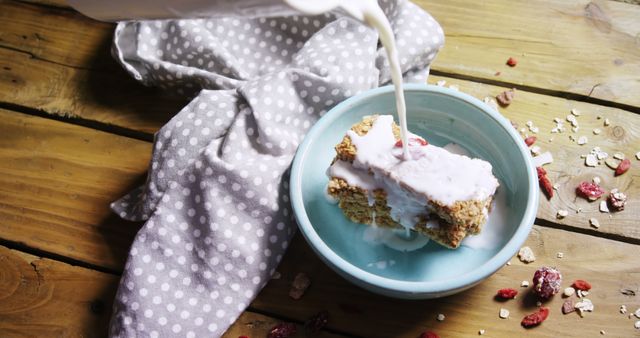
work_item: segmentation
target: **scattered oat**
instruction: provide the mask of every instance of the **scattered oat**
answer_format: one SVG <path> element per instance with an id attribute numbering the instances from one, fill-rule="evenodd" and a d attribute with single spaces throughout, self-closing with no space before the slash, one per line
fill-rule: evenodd
<path id="1" fill-rule="evenodd" d="M 588 299 L 587 298 L 583 298 L 580 302 L 576 303 L 574 307 L 578 312 L 581 317 L 585 316 L 584 315 L 584 312 L 592 312 L 594 309 L 593 303 Z"/>
<path id="2" fill-rule="evenodd" d="M 501 308 L 499 312 L 499 317 L 503 319 L 507 319 L 508 318 L 510 313 L 509 310 L 502 308 Z"/>
<path id="3" fill-rule="evenodd" d="M 621 314 L 625 314 L 627 313 L 627 309 L 626 305 L 621 305 L 619 310 Z"/>
<path id="4" fill-rule="evenodd" d="M 482 329 L 478 331 L 479 336 L 480 335 L 484 335 L 485 331 L 486 330 Z"/>
<path id="5" fill-rule="evenodd" d="M 506 266 L 510 266 L 511 265 L 511 261 L 508 261 L 506 264 Z"/>
<path id="6" fill-rule="evenodd" d="M 607 334 L 606 333 L 604 330 L 600 330 L 600 334 L 603 335 Z"/>
<path id="7" fill-rule="evenodd" d="M 304 294 L 309 286 L 310 286 L 311 282 L 310 278 L 304 273 L 298 273 L 295 277 L 292 283 L 290 288 L 289 295 L 292 299 L 297 300 L 301 299 Z"/>
<path id="8" fill-rule="evenodd" d="M 441 87 L 445 86 L 446 82 L 446 80 L 440 80 L 436 82 L 436 85 Z"/>
<path id="9" fill-rule="evenodd" d="M 575 134 L 576 133 L 579 131 L 579 127 L 578 126 L 574 126 L 573 128 L 572 126 L 572 130 Z"/>
<path id="10" fill-rule="evenodd" d="M 571 296 L 575 293 L 575 289 L 572 287 L 568 287 L 564 289 L 563 294 L 565 297 L 569 297 Z"/>
<path id="11" fill-rule="evenodd" d="M 535 145 L 531 147 L 530 150 L 532 154 L 532 155 L 537 156 L 541 153 L 540 152 L 541 148 L 538 146 Z"/>
<path id="12" fill-rule="evenodd" d="M 557 258 L 561 258 L 560 259 L 564 257 L 564 256 L 563 252 L 558 252 L 557 254 Z"/>
<path id="13" fill-rule="evenodd" d="M 541 301 L 537 301 L 536 303 L 536 307 L 541 307 L 542 306 L 542 302 Z"/>
<path id="14" fill-rule="evenodd" d="M 605 164 L 610 168 L 615 170 L 618 166 L 620 162 L 617 160 L 613 158 L 608 158 L 605 160 Z"/>
<path id="15" fill-rule="evenodd" d="M 449 88 L 456 91 L 459 91 L 459 86 L 454 84 L 450 85 L 449 84 Z"/>
<path id="16" fill-rule="evenodd" d="M 590 225 L 597 229 L 598 228 L 600 227 L 599 221 L 595 218 L 590 218 L 589 221 Z"/>
<path id="17" fill-rule="evenodd" d="M 580 116 L 581 115 L 579 111 L 577 109 L 573 108 L 574 109 L 570 109 L 572 110 L 570 111 L 572 115 L 576 116 Z"/>
<path id="18" fill-rule="evenodd" d="M 583 145 L 587 143 L 588 142 L 588 138 L 585 136 L 580 136 L 577 141 L 578 145 Z"/>
<path id="19" fill-rule="evenodd" d="M 554 184 L 553 187 L 554 190 L 558 190 L 559 188 L 559 184 Z"/>
<path id="20" fill-rule="evenodd" d="M 602 116 L 601 115 L 597 115 L 596 117 L 598 120 L 602 119 Z"/>
<path id="21" fill-rule="evenodd" d="M 518 253 L 518 257 L 521 261 L 525 263 L 529 263 L 533 262 L 537 259 L 536 258 L 533 252 L 530 247 L 526 246 L 525 246 L 520 249 Z"/>
<path id="22" fill-rule="evenodd" d="M 440 321 L 444 321 L 445 319 L 445 315 L 443 314 L 438 314 L 437 316 L 437 320 Z"/>
<path id="23" fill-rule="evenodd" d="M 602 160 L 607 158 L 608 157 L 608 153 L 604 152 L 601 151 L 601 152 L 596 153 L 596 156 L 598 160 Z"/>
<path id="24" fill-rule="evenodd" d="M 597 176 L 596 176 L 592 178 L 592 182 L 596 184 L 600 184 L 601 183 L 601 179 Z"/>
<path id="25" fill-rule="evenodd" d="M 636 329 L 640 329 L 640 321 L 636 321 L 634 324 L 634 328 Z"/>
<path id="26" fill-rule="evenodd" d="M 620 291 L 623 295 L 630 296 L 635 296 L 636 294 L 637 293 L 633 290 L 627 288 L 624 288 L 620 289 Z"/>
<path id="27" fill-rule="evenodd" d="M 609 209 L 606 201 L 604 200 L 600 202 L 599 208 L 600 212 L 607 213 L 609 213 Z"/>
<path id="28" fill-rule="evenodd" d="M 565 218 L 568 214 L 568 211 L 563 209 L 561 209 L 557 211 L 557 213 L 556 217 L 559 219 Z"/>
<path id="29" fill-rule="evenodd" d="M 533 158 L 534 166 L 537 167 L 541 167 L 547 164 L 549 164 L 553 162 L 553 157 L 551 153 L 549 152 L 545 152 Z"/>
<path id="30" fill-rule="evenodd" d="M 640 319 L 640 308 L 639 308 L 634 312 L 634 316 L 639 319 Z"/>
<path id="31" fill-rule="evenodd" d="M 530 281 L 524 280 L 521 282 L 521 287 L 528 287 L 530 285 L 529 282 Z"/>
<path id="32" fill-rule="evenodd" d="M 620 160 L 624 160 L 625 159 L 625 155 L 622 153 L 618 152 L 613 155 L 613 158 Z"/>
<path id="33" fill-rule="evenodd" d="M 576 292 L 576 293 L 579 298 L 583 298 L 587 296 L 589 293 L 589 292 L 585 290 L 580 290 L 579 288 Z"/>
<path id="34" fill-rule="evenodd" d="M 640 160 L 640 152 L 637 152 L 635 155 L 636 159 L 639 160 Z"/>
<path id="35" fill-rule="evenodd" d="M 610 121 L 607 117 L 604 121 L 604 126 L 608 126 L 610 125 Z"/>
<path id="36" fill-rule="evenodd" d="M 564 301 L 562 307 L 562 313 L 565 314 L 571 313 L 575 311 L 575 308 L 571 299 L 568 299 Z"/>
<path id="37" fill-rule="evenodd" d="M 567 115 L 566 118 L 567 121 L 573 124 L 576 120 L 577 121 L 575 116 L 573 115 Z"/>
<path id="38" fill-rule="evenodd" d="M 601 129 L 597 128 L 594 128 L 596 129 L 592 129 L 594 130 L 592 131 L 594 135 L 598 135 L 601 134 Z"/>
<path id="39" fill-rule="evenodd" d="M 578 213 L 582 212 L 582 208 L 580 207 L 579 206 L 576 210 L 576 213 Z"/>
<path id="40" fill-rule="evenodd" d="M 595 167 L 598 165 L 598 161 L 595 155 L 589 154 L 588 154 L 585 159 L 585 165 L 591 167 Z"/>

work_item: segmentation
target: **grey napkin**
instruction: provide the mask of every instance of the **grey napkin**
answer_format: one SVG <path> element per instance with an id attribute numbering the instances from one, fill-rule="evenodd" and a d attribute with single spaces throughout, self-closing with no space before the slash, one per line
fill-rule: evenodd
<path id="1" fill-rule="evenodd" d="M 132 76 L 147 85 L 170 89 L 195 98 L 156 133 L 152 159 L 146 184 L 112 204 L 112 209 L 124 219 L 147 222 L 134 239 L 114 304 L 110 333 L 111 337 L 219 337 L 237 318 L 269 280 L 282 258 L 296 227 L 288 197 L 288 168 L 297 147 L 310 127 L 332 106 L 350 96 L 390 81 L 387 59 L 374 30 L 353 19 L 333 13 L 314 17 L 300 16 L 246 19 L 236 18 L 128 22 L 116 26 L 113 54 Z M 425 82 L 430 62 L 443 44 L 443 32 L 435 20 L 414 4 L 399 0 L 380 2 L 394 29 L 405 80 Z"/>

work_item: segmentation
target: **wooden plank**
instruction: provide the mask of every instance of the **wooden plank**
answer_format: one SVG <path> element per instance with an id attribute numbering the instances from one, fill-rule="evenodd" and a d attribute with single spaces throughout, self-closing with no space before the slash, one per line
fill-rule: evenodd
<path id="1" fill-rule="evenodd" d="M 0 184 L 0 236 L 4 239 L 105 267 L 119 270 L 123 264 L 130 244 L 138 228 L 137 224 L 122 221 L 109 210 L 109 203 L 143 181 L 150 156 L 151 144 L 56 121 L 0 110 Z"/>
<path id="2" fill-rule="evenodd" d="M 637 47 L 640 30 L 640 6 L 608 1 L 565 1 L 561 0 L 535 1 L 520 0 L 516 1 L 490 0 L 475 3 L 471 7 L 466 0 L 415 0 L 419 5 L 429 11 L 442 25 L 446 36 L 446 45 L 434 62 L 432 69 L 455 74 L 577 94 L 640 107 L 638 74 L 640 74 L 640 51 Z M 505 62 L 511 55 L 520 61 L 515 68 L 506 67 Z M 501 76 L 494 76 L 500 70 Z"/>
<path id="3" fill-rule="evenodd" d="M 154 133 L 186 104 L 188 99 L 184 97 L 171 96 L 157 88 L 148 88 L 133 80 L 109 55 L 113 25 L 90 20 L 72 11 L 6 1 L 0 2 L 0 20 L 4 23 L 0 31 L 0 102 L 40 110 L 53 115 L 73 117 L 148 133 Z"/>
<path id="4" fill-rule="evenodd" d="M 640 239 L 640 229 L 637 225 L 637 221 L 640 217 L 640 186 L 636 183 L 640 170 L 640 162 L 633 155 L 640 150 L 640 116 L 618 109 L 522 91 L 517 91 L 514 102 L 508 108 L 498 108 L 503 115 L 525 129 L 526 135 L 537 135 L 538 139 L 535 145 L 539 146 L 542 152 L 551 151 L 555 161 L 545 167 L 552 182 L 558 184 L 559 189 L 551 200 L 542 197 L 539 207 L 538 217 L 546 221 L 582 231 L 599 232 L 612 236 L 623 237 L 638 243 Z M 575 189 L 581 181 L 591 181 L 594 176 L 601 177 L 601 186 L 608 191 L 614 188 L 618 188 L 629 196 L 628 203 L 624 211 L 606 214 L 600 212 L 598 202 L 592 202 L 576 197 Z M 620 151 L 632 160 L 632 168 L 625 174 L 615 178 L 613 170 L 603 164 L 595 168 L 585 166 L 581 155 L 588 154 L 596 145 L 611 156 Z M 507 88 L 486 85 L 468 81 L 432 76 L 428 82 L 433 83 L 442 80 L 447 81 L 446 86 L 453 85 L 459 86 L 460 90 L 481 99 L 488 96 L 494 97 Z M 570 123 L 565 119 L 575 107 L 581 115 L 575 118 L 580 122 L 578 132 L 572 132 Z M 563 119 L 567 130 L 563 133 L 550 133 L 555 126 L 554 118 Z M 568 137 L 573 136 L 576 140 L 581 136 L 588 137 L 588 144 L 579 145 Z M 531 133 L 525 125 L 529 120 L 540 130 L 538 134 Z M 598 230 L 589 225 L 590 218 L 597 218 L 602 226 Z M 557 210 L 569 210 L 569 215 L 563 219 L 556 219 Z M 601 134 L 595 136 L 592 131 L 597 128 L 602 130 Z M 610 125 L 604 126 L 604 119 L 609 119 Z"/>
<path id="5" fill-rule="evenodd" d="M 22 337 L 106 337 L 113 299 L 118 285 L 119 276 L 99 272 L 58 262 L 53 260 L 40 258 L 0 246 L 0 312 L 0 336 L 5 338 Z M 281 320 L 251 312 L 244 312 L 223 337 L 235 338 L 242 335 L 252 337 L 265 337 L 267 332 Z M 318 337 L 341 337 L 337 335 L 321 332 Z M 298 330 L 301 334 L 305 330 L 298 324 Z"/>
<path id="6" fill-rule="evenodd" d="M 597 337 L 600 330 L 605 330 L 608 336 L 621 337 L 631 337 L 638 333 L 633 326 L 634 321 L 619 313 L 619 306 L 624 304 L 633 311 L 640 306 L 640 296 L 630 297 L 620 293 L 620 288 L 629 288 L 638 292 L 640 272 L 637 262 L 638 246 L 555 229 L 535 226 L 526 244 L 532 248 L 539 259 L 528 266 L 514 258 L 510 266 L 506 266 L 481 284 L 460 294 L 436 300 L 412 301 L 398 300 L 375 295 L 353 286 L 333 272 L 317 258 L 301 237 L 297 236 L 278 270 L 282 277 L 271 281 L 252 304 L 254 308 L 301 319 L 320 309 L 328 309 L 331 319 L 328 327 L 363 337 L 416 337 L 425 330 L 431 330 L 443 337 L 468 337 L 477 336 L 479 330 L 484 329 L 488 337 L 515 337 L 521 335 L 540 337 Z M 576 314 L 562 315 L 560 311 L 563 298 L 558 295 L 544 305 L 551 309 L 549 319 L 539 327 L 529 330 L 522 329 L 519 321 L 527 314 L 535 311 L 535 297 L 529 294 L 531 288 L 521 288 L 520 283 L 524 280 L 530 281 L 536 268 L 545 265 L 556 266 L 564 275 L 563 287 L 568 287 L 574 279 L 586 279 L 594 286 L 589 296 L 595 306 L 595 312 L 586 314 L 582 319 Z M 312 284 L 302 299 L 298 301 L 290 299 L 287 292 L 295 275 L 302 271 L 310 277 Z M 511 287 L 520 290 L 520 296 L 514 300 L 502 303 L 493 299 L 497 289 Z M 512 312 L 508 320 L 498 318 L 499 308 L 505 308 Z M 447 317 L 441 323 L 435 318 L 441 313 Z M 561 259 L 556 258 L 557 252 L 563 252 L 565 256 Z"/>

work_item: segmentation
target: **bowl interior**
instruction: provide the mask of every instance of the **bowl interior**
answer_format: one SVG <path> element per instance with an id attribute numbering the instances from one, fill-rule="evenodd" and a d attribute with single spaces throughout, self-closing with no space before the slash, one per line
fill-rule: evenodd
<path id="1" fill-rule="evenodd" d="M 447 281 L 456 281 L 451 286 L 471 285 L 491 274 L 511 257 L 524 240 L 530 229 L 538 199 L 532 201 L 531 164 L 523 146 L 516 141 L 516 134 L 506 120 L 496 114 L 491 116 L 477 99 L 444 88 L 422 85 L 408 86 L 405 91 L 408 113 L 408 128 L 438 147 L 455 142 L 472 156 L 484 159 L 492 163 L 494 175 L 501 181 L 496 198 L 504 203 L 499 213 L 492 211 L 485 229 L 492 228 L 494 245 L 482 247 L 462 246 L 454 251 L 431 242 L 421 249 L 409 252 L 400 252 L 381 245 L 373 245 L 364 240 L 364 231 L 369 226 L 353 223 L 346 219 L 337 205 L 329 203 L 324 192 L 329 181 L 325 173 L 335 154 L 333 147 L 340 142 L 346 131 L 365 115 L 377 114 L 395 114 L 395 101 L 392 88 L 380 88 L 366 94 L 366 98 L 349 100 L 336 107 L 321 119 L 311 131 L 297 154 L 292 173 L 292 194 L 296 216 L 304 235 L 316 251 L 335 268 L 345 275 L 343 267 L 348 266 L 348 274 L 368 285 L 397 281 L 409 283 L 407 292 L 440 291 Z M 514 236 L 521 225 L 526 227 L 524 236 Z M 380 287 L 392 288 L 392 283 Z M 530 203 L 535 203 L 533 212 Z"/>

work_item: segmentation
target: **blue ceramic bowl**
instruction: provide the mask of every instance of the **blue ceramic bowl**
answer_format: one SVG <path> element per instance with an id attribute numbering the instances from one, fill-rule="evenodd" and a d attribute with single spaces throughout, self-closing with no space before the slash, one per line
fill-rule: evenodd
<path id="1" fill-rule="evenodd" d="M 485 159 L 492 164 L 494 174 L 500 181 L 498 192 L 507 201 L 502 216 L 497 220 L 490 214 L 488 226 L 501 222 L 493 248 L 474 248 L 462 246 L 452 251 L 432 241 L 421 249 L 410 252 L 400 252 L 381 245 L 373 245 L 363 239 L 363 233 L 367 226 L 350 222 L 336 205 L 328 202 L 324 194 L 328 180 L 325 172 L 335 155 L 334 146 L 339 143 L 347 130 L 364 116 L 375 114 L 395 114 L 395 99 L 392 85 L 367 91 L 338 104 L 318 121 L 310 131 L 296 153 L 291 172 L 291 201 L 302 234 L 319 257 L 338 273 L 351 282 L 373 292 L 397 298 L 420 299 L 440 297 L 456 293 L 474 286 L 498 270 L 515 254 L 528 236 L 536 215 L 539 197 L 535 170 L 525 145 L 508 120 L 482 102 L 464 93 L 441 87 L 419 84 L 405 86 L 409 130 L 424 137 L 431 143 L 440 146 L 450 143 L 459 144 L 474 157 Z"/>

